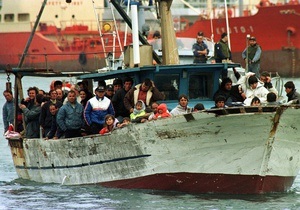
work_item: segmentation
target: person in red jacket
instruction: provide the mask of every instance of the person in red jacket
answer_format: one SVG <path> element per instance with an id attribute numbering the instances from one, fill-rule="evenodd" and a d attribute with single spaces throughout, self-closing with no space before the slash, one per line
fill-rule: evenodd
<path id="1" fill-rule="evenodd" d="M 104 134 L 112 132 L 117 126 L 118 122 L 119 123 L 117 119 L 115 119 L 115 117 L 113 115 L 109 114 L 105 116 L 105 122 L 102 129 L 101 129 L 99 133 L 102 135 L 104 135 Z"/>
<path id="2" fill-rule="evenodd" d="M 167 105 L 163 103 L 161 104 L 157 107 L 157 112 L 154 116 L 153 119 L 164 118 L 170 117 L 172 115 L 168 112 L 167 107 Z"/>

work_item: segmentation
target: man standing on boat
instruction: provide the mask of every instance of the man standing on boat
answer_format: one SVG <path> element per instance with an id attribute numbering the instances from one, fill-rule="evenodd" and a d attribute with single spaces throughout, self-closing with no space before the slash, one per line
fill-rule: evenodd
<path id="1" fill-rule="evenodd" d="M 39 119 L 39 122 L 41 126 L 43 129 L 43 137 L 45 137 L 51 129 L 52 123 L 53 118 L 49 108 L 51 104 L 57 105 L 57 108 L 60 108 L 63 104 L 61 101 L 57 100 L 57 94 L 56 90 L 51 90 L 49 91 L 50 97 L 49 101 L 45 102 L 42 107 Z"/>
<path id="2" fill-rule="evenodd" d="M 145 104 L 148 109 L 152 103 L 152 102 L 162 100 L 164 99 L 164 94 L 159 91 L 155 86 L 153 80 L 152 82 L 149 78 L 145 78 L 142 84 L 139 84 L 135 86 L 135 87 L 128 91 L 124 98 L 124 104 L 127 110 L 131 113 L 133 112 L 135 104 L 136 104 L 138 100 L 142 100 Z"/>
<path id="3" fill-rule="evenodd" d="M 112 101 L 115 112 L 115 117 L 120 121 L 118 122 L 122 122 L 124 117 L 129 117 L 130 115 L 130 114 L 129 110 L 127 110 L 124 104 L 124 98 L 126 94 L 132 87 L 133 83 L 133 79 L 129 77 L 127 78 L 125 78 L 123 88 L 122 88 L 119 90 L 117 90 L 113 97 L 111 101 Z"/>
<path id="4" fill-rule="evenodd" d="M 4 131 L 5 133 L 8 129 L 10 124 L 14 124 L 14 102 L 13 95 L 11 90 L 5 90 L 3 93 L 4 98 L 5 96 L 6 101 L 4 105 L 3 104 L 2 114 L 4 127 Z"/>
<path id="5" fill-rule="evenodd" d="M 218 63 L 222 63 L 223 61 L 224 60 L 229 61 L 227 60 L 232 60 L 231 52 L 228 45 L 228 37 L 227 33 L 222 33 L 220 41 L 215 44 L 214 54 L 215 62 Z"/>
<path id="6" fill-rule="evenodd" d="M 203 38 L 203 34 L 202 32 L 198 32 L 197 36 L 196 40 L 197 39 L 192 48 L 194 57 L 194 59 L 193 63 L 206 63 L 207 61 L 207 56 L 209 52 L 208 46 L 204 43 Z"/>
<path id="7" fill-rule="evenodd" d="M 245 49 L 242 54 L 243 59 L 248 63 L 248 71 L 251 72 L 255 73 L 255 74 L 258 78 L 260 77 L 259 73 L 260 69 L 260 60 L 262 51 L 260 46 L 257 44 L 256 39 L 256 38 L 252 36 L 252 37 L 249 38 L 249 46 L 245 48 Z"/>
<path id="8" fill-rule="evenodd" d="M 105 92 L 106 88 L 103 86 L 98 86 L 95 90 L 96 96 L 95 96 L 88 101 L 85 107 L 84 112 L 84 117 L 87 124 L 90 128 L 91 134 L 99 134 L 99 132 L 103 127 L 104 122 L 105 124 L 105 116 L 108 114 L 115 115 L 115 113 L 111 100 L 106 97 L 105 96 Z"/>
<path id="9" fill-rule="evenodd" d="M 82 128 L 84 124 L 83 117 L 83 106 L 79 103 L 77 102 L 76 98 L 76 94 L 74 90 L 70 90 L 67 95 L 67 102 L 58 111 L 56 120 L 59 127 L 64 133 L 65 138 L 81 137 L 81 129 Z"/>

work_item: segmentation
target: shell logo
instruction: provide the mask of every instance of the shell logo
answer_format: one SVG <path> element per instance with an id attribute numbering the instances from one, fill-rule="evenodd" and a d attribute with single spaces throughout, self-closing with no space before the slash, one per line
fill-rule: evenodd
<path id="1" fill-rule="evenodd" d="M 111 25 L 108 23 L 104 23 L 103 25 L 103 29 L 105 32 L 109 32 L 111 29 Z"/>

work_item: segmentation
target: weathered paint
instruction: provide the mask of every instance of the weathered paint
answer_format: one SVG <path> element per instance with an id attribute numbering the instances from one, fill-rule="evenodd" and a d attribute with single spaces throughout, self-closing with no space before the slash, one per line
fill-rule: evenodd
<path id="1" fill-rule="evenodd" d="M 91 184 L 97 183 L 107 186 L 114 187 L 174 190 L 195 193 L 199 192 L 248 193 L 281 192 L 290 188 L 299 171 L 300 165 L 300 143 L 299 134 L 300 125 L 296 122 L 300 114 L 298 108 L 288 107 L 279 107 L 267 112 L 264 108 L 253 112 L 256 108 L 230 108 L 226 110 L 227 115 L 215 115 L 224 113 L 224 110 L 219 110 L 195 113 L 138 124 L 132 124 L 124 128 L 116 130 L 110 135 L 102 136 L 98 135 L 69 139 L 49 140 L 37 139 L 9 140 L 17 173 L 22 178 L 45 183 L 62 183 L 68 185 Z M 218 184 L 214 184 L 218 180 Z"/>

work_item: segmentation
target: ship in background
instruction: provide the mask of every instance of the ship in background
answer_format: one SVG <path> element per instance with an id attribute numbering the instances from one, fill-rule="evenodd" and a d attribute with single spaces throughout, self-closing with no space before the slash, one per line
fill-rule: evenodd
<path id="1" fill-rule="evenodd" d="M 113 53 L 115 57 L 121 56 L 125 39 L 118 39 L 125 36 L 122 28 L 118 29 L 117 23 L 112 20 L 107 19 L 103 23 L 102 18 L 103 1 L 75 0 L 68 4 L 65 0 L 48 0 L 44 10 L 38 27 L 36 31 L 22 67 L 25 68 L 44 68 L 51 69 L 55 71 L 89 71 L 101 68 L 107 66 L 106 58 Z M 17 67 L 29 37 L 38 13 L 43 2 L 42 0 L 2 0 L 0 3 L 0 40 L 1 44 L 0 51 L 0 69 L 6 69 L 7 64 L 13 67 Z M 129 33 L 126 40 L 131 44 L 131 35 Z M 96 14 L 100 24 L 97 24 L 95 16 Z M 91 7 L 96 12 L 91 12 Z"/>
<path id="2" fill-rule="evenodd" d="M 257 38 L 257 42 L 262 48 L 261 71 L 277 72 L 282 76 L 289 77 L 300 76 L 300 41 L 299 37 L 300 23 L 300 5 L 298 0 L 293 0 L 281 2 L 279 1 L 272 3 L 267 0 L 263 0 L 254 5 L 247 5 L 241 0 L 240 4 L 228 6 L 229 26 L 231 50 L 233 54 L 233 61 L 245 65 L 241 55 L 246 46 L 248 34 Z M 193 23 L 188 25 L 185 29 L 177 33 L 177 36 L 186 37 L 196 36 L 198 31 L 204 32 L 205 36 L 214 38 L 215 42 L 219 41 L 220 37 L 223 32 L 227 32 L 226 24 L 226 20 L 224 12 L 224 7 L 218 7 L 215 3 L 211 7 L 211 13 L 207 13 L 203 12 Z M 181 20 L 187 18 L 187 16 L 181 15 Z M 210 20 L 210 14 L 212 17 Z"/>
<path id="3" fill-rule="evenodd" d="M 28 51 L 23 67 L 50 68 L 56 71 L 93 71 L 107 66 L 107 56 L 113 52 L 115 57 L 122 54 L 123 46 L 131 43 L 130 28 L 127 36 L 124 20 L 116 13 L 115 24 L 108 3 L 104 1 L 96 1 L 94 6 L 92 1 L 72 0 L 71 4 L 67 4 L 65 0 L 49 0 L 40 22 L 41 22 Z M 268 1 L 244 1 L 230 0 L 228 4 L 228 10 L 231 48 L 233 55 L 233 61 L 245 65 L 241 55 L 247 44 L 247 35 L 255 36 L 263 51 L 261 62 L 261 69 L 265 71 L 276 72 L 283 76 L 300 76 L 300 57 L 299 53 L 300 43 L 297 32 L 300 28 L 300 6 L 297 0 L 272 3 Z M 28 38 L 42 1 L 28 0 L 1 0 L 0 37 L 1 42 L 0 53 L 0 69 L 5 69 L 7 64 L 17 66 Z M 224 9 L 224 1 L 174 0 L 172 7 L 175 29 L 178 37 L 188 37 L 195 38 L 198 31 L 204 32 L 205 36 L 213 39 L 216 43 L 220 38 L 221 34 L 227 30 Z M 144 7 L 138 11 L 143 14 L 144 19 L 139 19 L 139 29 L 151 39 L 154 31 L 159 30 L 159 21 L 155 6 L 155 1 L 141 1 Z M 88 12 L 92 6 L 99 19 L 99 27 L 95 19 L 95 14 Z M 127 1 L 121 1 L 125 8 Z M 102 35 L 103 39 L 99 38 L 99 31 Z"/>

